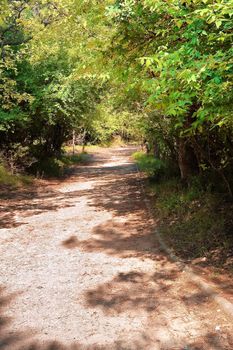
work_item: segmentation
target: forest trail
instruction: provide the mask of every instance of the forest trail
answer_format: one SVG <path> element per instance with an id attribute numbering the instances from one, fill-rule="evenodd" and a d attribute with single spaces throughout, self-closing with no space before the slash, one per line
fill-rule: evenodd
<path id="1" fill-rule="evenodd" d="M 77 167 L 73 175 L 68 179 L 60 183 L 51 183 L 33 191 L 27 191 L 1 199 L 1 204 L 3 216 L 0 237 L 0 262 L 1 266 L 0 285 L 0 350 L 160 350 L 164 349 L 194 350 L 233 349 L 233 329 L 231 320 L 209 296 L 192 283 L 189 278 L 161 249 L 155 235 L 155 225 L 149 214 L 144 201 L 145 197 L 140 185 L 141 180 L 135 165 L 130 157 L 132 148 L 108 149 L 94 155 L 93 161 L 86 165 Z"/>

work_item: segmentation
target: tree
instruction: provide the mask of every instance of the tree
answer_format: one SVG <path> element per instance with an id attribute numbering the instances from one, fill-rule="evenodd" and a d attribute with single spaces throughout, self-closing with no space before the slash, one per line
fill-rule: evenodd
<path id="1" fill-rule="evenodd" d="M 60 155 L 62 145 L 70 136 L 73 129 L 85 128 L 85 124 L 90 123 L 90 113 L 95 107 L 98 102 L 106 80 L 103 76 L 97 76 L 95 70 L 90 71 L 91 61 L 88 46 L 94 39 L 94 30 L 90 27 L 86 31 L 86 22 L 95 20 L 87 10 L 87 3 L 76 1 L 28 1 L 5 1 L 4 6 L 4 12 L 1 17 L 0 36 L 1 45 L 0 80 L 0 119 L 1 147 L 7 152 L 11 152 L 20 145 L 28 148 L 28 153 L 37 159 Z M 94 49 L 93 57 L 97 55 L 98 49 Z M 80 11 L 84 11 L 81 18 Z"/>
<path id="2" fill-rule="evenodd" d="M 164 144 L 173 143 L 172 147 L 176 153 L 182 179 L 185 181 L 197 171 L 203 171 L 204 163 L 206 169 L 210 168 L 219 174 L 231 194 L 227 174 L 232 166 L 232 146 L 225 147 L 226 139 L 230 140 L 232 136 L 232 120 L 231 116 L 232 106 L 232 17 L 233 2 L 222 0 L 215 2 L 207 0 L 179 1 L 175 0 L 167 2 L 147 0 L 141 1 L 126 0 L 117 2 L 110 9 L 116 32 L 112 49 L 121 59 L 114 60 L 121 66 L 123 61 L 127 61 L 125 68 L 125 76 L 130 83 L 130 87 L 134 91 L 136 87 L 141 86 L 141 97 L 144 92 L 144 102 L 150 115 L 156 115 L 157 125 L 161 130 L 161 134 L 169 136 L 169 140 L 165 140 Z"/>

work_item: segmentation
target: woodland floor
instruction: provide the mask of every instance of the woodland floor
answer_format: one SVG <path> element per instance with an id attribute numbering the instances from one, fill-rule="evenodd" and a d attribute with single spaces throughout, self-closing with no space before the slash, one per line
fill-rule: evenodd
<path id="1" fill-rule="evenodd" d="M 131 149 L 118 148 L 96 153 L 90 163 L 75 168 L 72 176 L 62 181 L 41 182 L 41 186 L 31 189 L 11 192 L 1 196 L 0 267 L 0 349 L 9 350 L 136 350 L 178 349 L 188 350 L 233 349 L 233 321 L 210 296 L 191 281 L 187 273 L 177 266 L 162 250 L 156 238 L 155 232 L 156 228 L 145 203 L 145 196 L 141 188 L 142 176 L 137 174 L 137 169 L 130 157 Z"/>

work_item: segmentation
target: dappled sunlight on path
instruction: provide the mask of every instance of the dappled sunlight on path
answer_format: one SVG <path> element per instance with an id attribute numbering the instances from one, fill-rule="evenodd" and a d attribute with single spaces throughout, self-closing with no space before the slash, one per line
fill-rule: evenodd
<path id="1" fill-rule="evenodd" d="M 2 286 L 0 290 L 0 349 L 9 350 L 142 350 L 181 349 L 192 350 L 232 349 L 233 345 L 231 320 L 219 308 L 208 295 L 191 282 L 188 277 L 162 250 L 156 239 L 154 223 L 145 207 L 144 196 L 140 187 L 141 178 L 136 175 L 137 170 L 129 156 L 133 148 L 106 150 L 96 155 L 91 163 L 77 168 L 70 178 L 60 184 L 54 183 L 43 188 L 6 198 L 2 201 L 2 212 L 5 216 L 2 222 L 0 254 L 1 273 L 0 282 Z M 7 215 L 7 205 L 12 211 Z"/>

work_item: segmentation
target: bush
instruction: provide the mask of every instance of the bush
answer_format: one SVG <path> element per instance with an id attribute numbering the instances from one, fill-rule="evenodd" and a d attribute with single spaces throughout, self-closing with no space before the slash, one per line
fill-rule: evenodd
<path id="1" fill-rule="evenodd" d="M 7 149 L 5 149 L 1 152 L 0 156 L 4 165 L 5 165 L 7 169 L 10 169 L 11 174 L 16 174 L 21 173 L 23 172 L 35 162 L 36 162 L 36 158 L 31 155 L 30 156 L 29 148 L 23 146 L 19 143 L 15 143 L 14 145 L 11 145 L 11 147 Z"/>
<path id="2" fill-rule="evenodd" d="M 45 177 L 43 176 L 50 177 L 61 177 L 64 173 L 64 163 L 60 160 L 56 158 L 51 158 L 48 158 L 40 160 L 33 164 L 33 166 L 28 170 L 30 171 L 35 175 L 39 177 Z"/>
<path id="3" fill-rule="evenodd" d="M 148 155 L 142 152 L 138 152 L 134 153 L 133 158 L 135 159 L 138 166 L 139 170 L 144 172 L 150 177 L 157 178 L 157 179 L 163 176 L 166 172 L 167 164 L 163 161 L 157 158 L 156 158 L 152 155 Z"/>
<path id="4" fill-rule="evenodd" d="M 73 165 L 85 162 L 88 158 L 88 155 L 84 153 L 81 153 L 77 155 L 64 155 L 59 158 L 52 157 L 40 160 L 33 164 L 33 165 L 30 169 L 31 172 L 35 175 L 41 177 L 58 178 L 64 176 L 68 168 Z"/>

